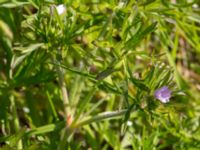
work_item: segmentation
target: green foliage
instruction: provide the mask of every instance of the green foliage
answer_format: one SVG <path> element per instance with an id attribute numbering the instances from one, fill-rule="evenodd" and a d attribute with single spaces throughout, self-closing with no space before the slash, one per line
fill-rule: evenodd
<path id="1" fill-rule="evenodd" d="M 103 150 L 110 149 L 121 150 L 137 149 L 150 150 L 164 149 L 196 150 L 200 149 L 200 126 L 199 122 L 200 116 L 199 98 L 200 76 L 199 67 L 200 61 L 200 3 L 196 0 L 173 0 L 169 1 L 163 0 L 111 0 L 107 1 L 93 0 L 20 0 L 16 1 L 0 0 L 0 145 L 1 149 L 69 149 L 73 150 L 86 149 Z M 166 85 L 172 92 L 170 103 L 162 103 L 154 97 L 154 91 Z"/>

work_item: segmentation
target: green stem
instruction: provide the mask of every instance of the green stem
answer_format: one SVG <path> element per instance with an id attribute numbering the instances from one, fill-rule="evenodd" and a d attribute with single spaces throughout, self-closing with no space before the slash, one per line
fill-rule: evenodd
<path id="1" fill-rule="evenodd" d="M 123 115 L 127 112 L 127 109 L 122 109 L 124 110 L 113 111 L 111 112 L 107 112 L 101 113 L 93 117 L 90 117 L 80 121 L 81 122 L 78 122 L 74 125 L 72 125 L 73 128 L 77 128 L 85 125 L 90 124 L 94 122 L 98 122 L 106 119 L 112 119 L 117 117 L 121 117 Z"/>
<path id="2" fill-rule="evenodd" d="M 67 125 L 65 129 L 64 127 L 63 134 L 62 136 L 61 134 L 61 139 L 58 149 L 61 150 L 63 146 L 64 148 L 66 144 L 66 138 L 70 136 L 69 129 L 70 131 L 69 125 L 70 127 L 70 122 L 68 122 L 68 118 L 73 118 L 72 113 L 69 106 L 69 99 L 67 90 L 64 78 L 64 72 L 63 68 L 60 67 L 60 63 L 61 64 L 59 60 L 55 60 L 52 62 L 56 63 L 55 62 L 59 65 L 56 65 L 57 75 L 58 73 L 59 85 L 61 90 L 63 101 L 65 116 L 66 121 Z M 61 56 L 61 52 L 62 51 L 58 50 L 58 56 L 62 57 Z"/>
<path id="3" fill-rule="evenodd" d="M 14 97 L 12 94 L 10 97 L 11 104 L 11 108 L 13 113 L 13 117 L 14 131 L 16 133 L 18 133 L 20 129 L 19 119 L 18 118 L 16 106 Z M 19 140 L 18 144 L 17 142 L 17 147 L 18 149 L 22 149 L 22 140 Z"/>
<path id="4" fill-rule="evenodd" d="M 61 64 L 59 63 L 61 62 L 57 62 L 59 65 L 56 65 L 54 66 L 56 66 L 56 70 L 58 74 L 59 84 L 61 90 L 63 101 L 65 116 L 67 120 L 68 113 L 70 111 L 68 110 L 69 108 L 69 102 L 68 93 L 66 87 L 65 81 L 64 78 L 64 74 L 63 69 L 59 66 Z"/>
<path id="5" fill-rule="evenodd" d="M 15 132 L 18 132 L 20 127 L 19 128 L 19 123 L 17 113 L 16 106 L 15 102 L 14 97 L 12 94 L 10 97 L 12 111 L 13 113 L 13 118 L 14 128 Z"/>
<path id="6" fill-rule="evenodd" d="M 47 90 L 46 94 L 48 98 L 48 99 L 51 109 L 52 112 L 54 117 L 56 120 L 57 122 L 59 119 L 55 108 L 51 97 L 48 91 Z"/>
<path id="7" fill-rule="evenodd" d="M 88 124 L 90 124 L 94 122 L 97 122 L 108 119 L 117 119 L 123 117 L 128 110 L 127 109 L 123 109 L 123 110 L 114 111 L 101 113 L 93 117 L 88 117 L 74 124 L 72 123 L 70 130 L 71 132 L 74 129 L 76 129 Z M 28 132 L 27 131 L 27 135 L 31 136 L 34 135 L 45 133 L 54 132 L 54 131 L 62 129 L 65 125 L 65 121 L 63 121 L 53 124 L 51 124 L 39 127 Z M 131 113 L 131 117 L 137 116 L 137 111 Z"/>

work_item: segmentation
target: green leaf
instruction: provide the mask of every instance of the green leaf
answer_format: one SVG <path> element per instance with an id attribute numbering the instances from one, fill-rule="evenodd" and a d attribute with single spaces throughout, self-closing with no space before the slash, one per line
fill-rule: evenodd
<path id="1" fill-rule="evenodd" d="M 45 44 L 42 43 L 38 43 L 36 44 L 32 44 L 27 47 L 17 47 L 15 48 L 17 52 L 16 55 L 15 53 L 11 61 L 11 68 L 13 69 L 17 67 L 15 66 L 17 66 L 32 52 L 36 50 Z"/>
<path id="2" fill-rule="evenodd" d="M 144 80 L 140 80 L 133 77 L 132 74 L 131 70 L 127 64 L 128 74 L 129 72 L 129 78 L 132 83 L 138 88 L 141 90 L 146 91 L 147 92 L 151 90 L 145 85 L 145 84 Z"/>
<path id="3" fill-rule="evenodd" d="M 86 97 L 79 102 L 77 109 L 76 115 L 74 116 L 76 116 L 75 121 L 77 121 L 78 120 L 80 116 L 87 107 L 88 104 L 94 95 L 97 89 L 96 85 L 95 87 L 92 88 L 91 91 L 89 91 Z"/>
<path id="4" fill-rule="evenodd" d="M 19 2 L 16 1 L 12 2 L 8 3 L 10 2 L 6 3 L 4 3 L 0 5 L 0 9 L 1 7 L 6 8 L 12 8 L 19 7 L 25 5 L 32 4 L 29 2 Z"/>
<path id="5" fill-rule="evenodd" d="M 153 23 L 149 26 L 147 27 L 142 31 L 138 30 L 125 44 L 125 48 L 127 49 L 131 49 L 135 47 L 139 42 L 141 42 L 142 39 L 148 34 L 154 31 L 156 28 L 157 23 L 155 22 Z M 141 30 L 142 26 L 142 24 L 140 27 Z"/>
<path id="6" fill-rule="evenodd" d="M 131 112 L 133 108 L 136 104 L 134 102 L 133 104 L 129 106 L 125 114 L 124 118 L 124 122 L 127 122 L 130 117 Z"/>
<path id="7" fill-rule="evenodd" d="M 49 124 L 36 128 L 31 130 L 26 133 L 26 136 L 29 136 L 42 134 L 51 132 L 56 131 L 62 129 L 65 125 L 65 121 L 60 121 L 62 122 L 52 123 L 54 124 Z"/>
<path id="8" fill-rule="evenodd" d="M 102 80 L 107 77 L 114 72 L 118 71 L 118 69 L 108 68 L 107 69 L 98 74 L 96 77 L 97 80 Z"/>
<path id="9" fill-rule="evenodd" d="M 94 76 L 88 73 L 83 72 L 70 68 L 69 68 L 66 66 L 62 64 L 50 63 L 51 64 L 59 66 L 71 72 L 81 76 L 86 77 L 94 81 L 96 81 Z"/>
<path id="10" fill-rule="evenodd" d="M 20 140 L 21 140 L 25 133 L 25 128 L 21 129 L 18 133 L 14 134 L 11 136 L 6 137 L 6 138 L 0 140 L 6 140 L 4 142 L 10 143 L 7 145 L 2 147 L 3 150 L 12 149 L 13 148 L 17 148 L 17 145 Z"/>

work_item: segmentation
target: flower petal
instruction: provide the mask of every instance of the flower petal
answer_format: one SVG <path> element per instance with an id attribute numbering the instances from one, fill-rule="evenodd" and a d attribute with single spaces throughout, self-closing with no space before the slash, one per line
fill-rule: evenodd
<path id="1" fill-rule="evenodd" d="M 169 100 L 171 96 L 171 92 L 167 86 L 164 86 L 158 89 L 154 92 L 154 97 L 159 100 L 163 103 L 165 103 L 169 102 Z"/>

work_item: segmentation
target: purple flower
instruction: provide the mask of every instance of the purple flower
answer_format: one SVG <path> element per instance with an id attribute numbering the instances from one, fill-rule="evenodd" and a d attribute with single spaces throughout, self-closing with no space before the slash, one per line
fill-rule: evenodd
<path id="1" fill-rule="evenodd" d="M 163 103 L 165 103 L 169 102 L 169 100 L 171 96 L 171 92 L 167 86 L 164 86 L 158 89 L 154 92 L 154 97 L 159 100 Z"/>

